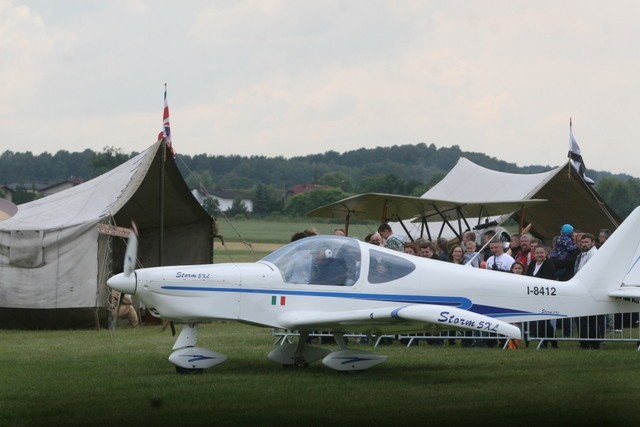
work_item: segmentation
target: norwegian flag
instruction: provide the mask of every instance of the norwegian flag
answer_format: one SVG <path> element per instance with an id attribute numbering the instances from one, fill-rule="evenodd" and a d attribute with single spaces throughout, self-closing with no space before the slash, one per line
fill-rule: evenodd
<path id="1" fill-rule="evenodd" d="M 167 85 L 165 82 L 164 98 L 163 121 L 163 129 L 158 135 L 158 140 L 165 139 L 166 143 L 170 150 L 172 157 L 176 158 L 175 157 L 175 152 L 172 145 L 170 126 L 169 109 L 167 99 Z"/>

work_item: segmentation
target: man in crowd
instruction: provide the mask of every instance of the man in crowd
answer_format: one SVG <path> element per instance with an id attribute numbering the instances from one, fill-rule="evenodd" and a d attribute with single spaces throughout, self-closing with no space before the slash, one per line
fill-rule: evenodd
<path id="1" fill-rule="evenodd" d="M 503 271 L 510 271 L 511 265 L 515 262 L 514 258 L 504 252 L 503 242 L 493 240 L 489 245 L 492 255 L 487 259 L 486 264 L 486 269 L 498 270 Z"/>
<path id="2" fill-rule="evenodd" d="M 379 226 L 377 231 L 381 235 L 384 240 L 384 245 L 386 248 L 402 252 L 404 251 L 404 246 L 402 240 L 395 235 L 394 235 L 391 227 L 388 223 L 384 223 Z"/>
<path id="3" fill-rule="evenodd" d="M 579 330 L 580 338 L 603 338 L 606 320 L 606 315 L 599 315 L 595 316 L 586 316 L 578 318 Z M 597 254 L 596 241 L 595 236 L 589 233 L 583 233 L 580 242 L 580 253 L 577 258 L 574 269 L 576 274 L 583 268 L 585 264 Z M 580 348 L 585 349 L 600 349 L 602 341 L 580 341 Z"/>

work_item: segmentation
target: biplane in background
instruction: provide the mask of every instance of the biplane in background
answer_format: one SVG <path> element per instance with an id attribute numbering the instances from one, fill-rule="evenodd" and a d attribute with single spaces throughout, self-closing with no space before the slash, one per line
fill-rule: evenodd
<path id="1" fill-rule="evenodd" d="M 543 199 L 535 199 L 512 201 L 484 202 L 459 202 L 428 199 L 417 197 L 378 193 L 365 193 L 340 200 L 308 212 L 306 216 L 341 219 L 345 221 L 345 228 L 347 236 L 350 223 L 354 220 L 375 220 L 381 222 L 397 222 L 402 228 L 408 239 L 412 241 L 419 237 L 426 237 L 429 241 L 439 237 L 448 229 L 459 241 L 463 233 L 468 230 L 478 230 L 497 225 L 513 213 L 519 211 L 519 218 L 525 218 L 524 212 L 526 208 L 547 201 Z M 419 224 L 419 231 L 409 229 L 405 223 L 407 220 L 414 224 Z M 439 227 L 438 233 L 434 235 L 430 228 L 434 226 Z M 520 229 L 524 228 L 521 223 Z"/>

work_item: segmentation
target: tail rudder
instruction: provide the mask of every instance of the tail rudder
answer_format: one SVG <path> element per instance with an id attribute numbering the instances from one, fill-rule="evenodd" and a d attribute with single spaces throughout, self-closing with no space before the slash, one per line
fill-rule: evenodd
<path id="1" fill-rule="evenodd" d="M 640 279 L 640 262 L 635 262 L 640 255 L 640 207 L 637 207 L 615 231 L 592 259 L 583 267 L 579 271 L 569 283 L 580 284 L 586 288 L 596 300 L 606 300 L 610 298 L 609 293 L 618 288 L 624 283 L 626 277 L 633 271 L 637 270 Z"/>

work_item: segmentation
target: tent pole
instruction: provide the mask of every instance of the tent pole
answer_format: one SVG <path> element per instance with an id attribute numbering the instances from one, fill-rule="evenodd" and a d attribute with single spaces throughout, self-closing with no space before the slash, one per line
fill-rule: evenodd
<path id="1" fill-rule="evenodd" d="M 166 139 L 163 138 L 161 145 L 162 153 L 161 171 L 160 176 L 159 213 L 159 259 L 159 266 L 164 266 L 163 257 L 164 226 L 164 206 L 165 184 L 165 173 L 166 151 Z"/>

